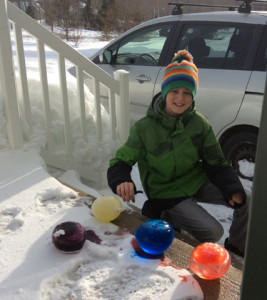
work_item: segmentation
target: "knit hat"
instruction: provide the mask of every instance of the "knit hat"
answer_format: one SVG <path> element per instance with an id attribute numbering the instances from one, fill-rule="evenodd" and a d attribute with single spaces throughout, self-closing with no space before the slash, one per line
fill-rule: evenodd
<path id="1" fill-rule="evenodd" d="M 185 50 L 179 50 L 174 56 L 171 63 L 165 68 L 165 72 L 164 76 L 162 80 L 161 91 L 164 101 L 168 92 L 174 88 L 183 87 L 191 91 L 194 100 L 198 86 L 198 70 L 196 66 L 193 62 L 193 58 L 189 52 Z"/>

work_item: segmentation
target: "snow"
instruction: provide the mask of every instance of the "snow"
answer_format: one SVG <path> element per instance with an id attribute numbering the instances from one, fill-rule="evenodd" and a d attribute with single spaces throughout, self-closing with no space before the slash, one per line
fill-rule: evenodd
<path id="1" fill-rule="evenodd" d="M 1 191 L 0 198 L 0 247 L 1 251 L 0 264 L 0 287 L 1 299 L 114 299 L 159 299 L 163 296 L 167 299 L 202 299 L 202 292 L 197 282 L 186 269 L 176 269 L 166 262 L 159 259 L 146 259 L 138 256 L 132 246 L 133 235 L 126 231 L 121 234 L 118 227 L 110 223 L 101 223 L 95 220 L 85 202 L 90 203 L 90 198 L 86 197 L 81 198 L 71 189 L 62 184 L 48 173 L 45 165 L 37 151 L 13 151 L 0 151 L 0 160 L 3 172 L 0 172 Z M 93 230 L 102 241 L 100 245 L 87 240 L 81 252 L 73 254 L 67 254 L 59 252 L 52 243 L 52 237 L 53 229 L 59 224 L 66 221 L 80 222 L 87 230 Z M 69 171 L 66 177 L 71 178 L 77 179 L 77 173 Z M 92 193 L 92 189 L 80 184 L 84 191 Z M 100 196 L 97 191 L 93 191 L 95 196 Z M 56 232 L 61 235 L 65 232 Z"/>
<path id="2" fill-rule="evenodd" d="M 27 57 L 26 65 L 29 69 L 30 95 L 34 105 L 33 114 L 34 132 L 29 131 L 26 122 L 23 122 L 23 131 L 25 138 L 25 147 L 20 150 L 11 150 L 6 136 L 6 122 L 3 102 L 0 98 L 0 162 L 1 166 L 0 177 L 0 285 L 1 300 L 10 299 L 53 299 L 168 299 L 203 299 L 203 294 L 197 282 L 188 270 L 175 268 L 167 261 L 156 259 L 145 259 L 137 255 L 132 244 L 134 237 L 127 231 L 122 232 L 118 227 L 110 223 L 100 223 L 93 216 L 87 204 L 91 203 L 91 197 L 80 197 L 77 192 L 62 184 L 59 179 L 95 197 L 113 194 L 104 184 L 99 190 L 84 183 L 75 171 L 60 172 L 48 168 L 40 155 L 40 148 L 46 141 L 40 125 L 43 117 L 36 84 L 37 73 L 36 62 L 37 58 L 35 40 L 28 36 L 24 50 Z M 52 243 L 52 233 L 56 225 L 66 221 L 75 221 L 83 225 L 86 230 L 92 230 L 102 240 L 101 244 L 87 240 L 81 251 L 72 255 L 59 252 Z M 108 137 L 104 138 L 103 148 L 111 151 L 97 151 L 92 141 L 90 149 L 81 148 L 81 141 L 78 135 L 75 143 L 77 158 L 82 160 L 86 158 L 97 166 L 102 166 L 104 161 L 108 161 L 113 150 L 112 143 Z M 83 41 L 77 49 L 88 56 L 106 43 L 100 40 L 100 35 L 96 32 L 84 31 Z M 221 221 L 225 229 L 225 235 L 219 243 L 222 243 L 227 234 L 231 221 L 231 209 L 215 206 L 204 206 Z M 47 48 L 46 55 L 50 71 L 56 70 L 56 55 Z M 51 93 L 53 99 L 58 98 L 57 81 L 56 77 L 50 77 Z M 62 128 L 60 116 L 53 128 L 56 140 L 60 140 Z M 136 167 L 132 174 L 137 184 L 137 188 L 141 190 L 141 185 Z M 140 208 L 145 198 L 144 194 L 138 194 L 135 205 Z M 91 96 L 88 90 L 87 105 L 89 114 L 93 116 L 94 112 L 90 106 Z M 250 182 L 244 182 L 247 192 L 251 191 Z M 57 114 L 59 103 L 55 102 L 53 113 Z M 124 209 L 131 211 L 130 207 L 123 203 Z M 77 118 L 73 112 L 73 124 Z M 71 108 L 75 113 L 75 102 Z M 108 114 L 104 117 L 108 122 Z M 75 132 L 75 125 L 71 128 Z"/>

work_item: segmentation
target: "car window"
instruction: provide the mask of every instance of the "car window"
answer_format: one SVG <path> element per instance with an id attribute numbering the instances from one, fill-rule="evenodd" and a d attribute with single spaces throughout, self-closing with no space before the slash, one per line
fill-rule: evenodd
<path id="1" fill-rule="evenodd" d="M 254 69 L 256 71 L 266 71 L 267 67 L 267 28 L 265 28 L 265 30 L 263 34 L 262 40 L 261 41 L 260 46 L 257 53 L 255 66 Z"/>
<path id="2" fill-rule="evenodd" d="M 154 27 L 147 28 L 134 33 L 123 39 L 118 43 L 110 47 L 108 50 L 111 50 L 112 56 L 111 63 L 119 65 L 150 65 L 154 66 L 158 64 L 159 60 L 164 44 L 171 29 L 172 24 L 161 24 Z"/>
<path id="3" fill-rule="evenodd" d="M 187 49 L 192 55 L 196 64 L 199 68 L 228 69 L 243 69 L 245 64 L 246 59 L 250 43 L 249 42 L 252 38 L 252 34 L 253 28 L 249 27 L 234 26 L 216 25 L 192 24 L 190 25 L 184 25 L 177 45 L 177 49 Z"/>

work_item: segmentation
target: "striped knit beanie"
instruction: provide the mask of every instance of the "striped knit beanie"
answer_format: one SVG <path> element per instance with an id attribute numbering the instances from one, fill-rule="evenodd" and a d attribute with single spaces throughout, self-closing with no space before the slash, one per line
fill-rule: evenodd
<path id="1" fill-rule="evenodd" d="M 162 80 L 161 91 L 163 99 L 166 100 L 166 96 L 169 91 L 175 88 L 182 87 L 188 89 L 192 94 L 194 100 L 198 86 L 198 70 L 196 66 L 193 62 L 193 58 L 189 52 L 185 50 L 181 50 L 176 53 L 173 58 L 171 63 L 165 68 L 164 76 Z"/>

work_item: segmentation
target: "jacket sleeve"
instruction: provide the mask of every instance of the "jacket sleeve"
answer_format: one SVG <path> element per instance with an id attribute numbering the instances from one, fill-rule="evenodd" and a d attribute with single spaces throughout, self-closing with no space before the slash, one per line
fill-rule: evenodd
<path id="1" fill-rule="evenodd" d="M 132 182 L 134 183 L 131 177 L 132 166 L 141 158 L 144 152 L 144 147 L 141 139 L 137 129 L 134 125 L 130 131 L 130 133 L 127 142 L 117 150 L 116 155 L 110 161 L 110 165 L 107 171 L 107 176 L 108 184 L 111 189 L 115 194 L 118 185 L 124 182 Z M 136 192 L 136 188 L 134 184 L 135 194 Z"/>
<path id="2" fill-rule="evenodd" d="M 113 166 L 108 168 L 107 175 L 108 182 L 109 186 L 116 195 L 116 190 L 118 185 L 124 182 L 133 182 L 131 175 L 132 166 L 131 166 L 126 163 L 122 161 L 118 161 L 118 162 L 113 165 Z M 136 192 L 136 187 L 134 187 L 135 189 Z"/>
<path id="3" fill-rule="evenodd" d="M 239 178 L 233 168 L 229 166 L 225 159 L 224 155 L 221 148 L 211 127 L 210 128 L 203 142 L 202 153 L 202 162 L 205 169 L 207 173 L 209 180 L 218 187 L 221 191 L 224 197 L 225 201 L 229 204 L 228 202 L 234 193 L 239 193 L 243 196 L 243 200 L 242 204 L 235 204 L 234 209 L 244 205 L 246 200 L 246 194 L 242 184 Z"/>

